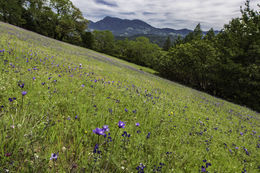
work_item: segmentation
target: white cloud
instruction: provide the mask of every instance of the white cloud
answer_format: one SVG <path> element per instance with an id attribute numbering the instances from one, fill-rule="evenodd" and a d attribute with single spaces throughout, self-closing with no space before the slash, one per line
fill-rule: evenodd
<path id="1" fill-rule="evenodd" d="M 226 24 L 233 18 L 241 16 L 240 11 L 240 6 L 245 4 L 245 0 L 176 0 L 98 0 L 99 4 L 96 0 L 71 0 L 75 6 L 79 8 L 87 19 L 95 21 L 100 20 L 104 17 L 107 16 L 117 17 L 125 19 L 139 19 L 149 23 L 150 25 L 161 28 L 166 27 L 176 29 L 180 29 L 184 28 L 193 29 L 200 22 L 203 30 L 207 30 L 212 27 L 215 29 L 219 29 L 223 28 L 223 25 Z M 251 0 L 251 7 L 257 10 L 257 0 Z"/>

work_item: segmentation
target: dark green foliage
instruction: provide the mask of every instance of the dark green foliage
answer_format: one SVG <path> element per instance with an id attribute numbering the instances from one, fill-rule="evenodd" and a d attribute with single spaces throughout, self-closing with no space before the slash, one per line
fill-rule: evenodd
<path id="1" fill-rule="evenodd" d="M 157 70 L 164 76 L 170 79 L 176 80 L 180 82 L 210 93 L 223 98 L 240 104 L 249 106 L 256 110 L 260 110 L 259 102 L 260 94 L 260 20 L 259 11 L 253 11 L 249 6 L 249 1 L 246 1 L 246 5 L 245 9 L 241 10 L 242 17 L 233 19 L 231 21 L 227 26 L 226 24 L 224 28 L 216 37 L 213 29 L 210 29 L 207 34 L 203 37 L 199 23 L 196 27 L 193 32 L 189 33 L 184 39 L 178 39 L 174 42 L 174 46 L 167 55 L 163 56 L 160 60 L 160 64 Z"/>
<path id="2" fill-rule="evenodd" d="M 94 37 L 92 33 L 90 32 L 84 32 L 81 37 L 82 39 L 82 46 L 90 49 L 93 49 L 94 43 Z"/>
<path id="3" fill-rule="evenodd" d="M 211 41 L 213 41 L 215 37 L 215 33 L 212 27 L 207 33 L 203 39 Z"/>
<path id="4" fill-rule="evenodd" d="M 171 45 L 172 47 L 172 43 L 179 37 L 182 38 L 182 36 L 180 35 L 169 35 L 169 36 L 148 34 L 137 34 L 139 35 L 129 36 L 116 36 L 115 34 L 115 39 L 118 40 L 123 40 L 127 38 L 127 39 L 132 40 L 136 40 L 136 38 L 141 37 L 145 37 L 149 39 L 151 43 L 155 43 L 156 44 L 160 47 L 163 48 L 164 44 L 168 37 L 170 37 Z"/>
<path id="5" fill-rule="evenodd" d="M 241 10 L 242 16 L 241 18 L 237 18 L 232 20 L 229 24 L 225 26 L 223 30 L 217 37 L 217 47 L 220 53 L 220 62 L 218 68 L 217 78 L 216 82 L 218 86 L 225 86 L 225 88 L 220 90 L 219 95 L 222 97 L 233 100 L 240 104 L 245 104 L 250 106 L 257 110 L 260 110 L 259 104 L 260 92 L 260 34 L 260 17 L 258 11 L 254 11 L 249 8 L 249 1 L 246 1 L 246 8 L 243 10 Z M 225 74 L 226 78 L 220 78 Z"/>
<path id="6" fill-rule="evenodd" d="M 139 37 L 135 40 L 137 41 L 129 41 L 125 50 L 124 51 L 123 56 L 128 60 L 137 64 L 146 66 L 151 67 L 153 63 L 158 57 L 160 52 L 160 48 L 155 44 L 150 43 L 149 39 L 148 39 L 145 37 Z"/>
<path id="7" fill-rule="evenodd" d="M 129 41 L 128 39 L 122 40 L 115 40 L 113 34 L 109 31 L 94 31 L 92 32 L 94 40 L 94 44 L 93 49 L 97 51 L 121 58 L 134 63 L 145 66 L 152 67 L 157 63 L 154 62 L 157 62 L 160 55 L 160 49 L 158 45 L 151 43 L 150 42 L 148 38 L 144 37 L 139 37 L 135 39 L 137 40 L 131 40 Z"/>
<path id="8" fill-rule="evenodd" d="M 200 22 L 195 28 L 193 32 L 191 32 L 183 39 L 183 43 L 185 43 L 189 42 L 193 40 L 198 40 L 202 39 L 203 36 L 202 31 L 200 26 Z"/>
<path id="9" fill-rule="evenodd" d="M 74 6 L 70 0 L 53 0 L 49 1 L 45 0 L 9 0 L 7 1 L 0 1 L 0 20 L 19 26 L 21 26 L 32 31 L 54 38 L 63 41 L 69 42 L 78 45 L 82 44 L 81 34 L 84 33 L 87 26 L 87 20 L 83 16 L 80 10 Z"/>
<path id="10" fill-rule="evenodd" d="M 208 77 L 213 71 L 216 59 L 217 59 L 217 53 L 212 44 L 208 42 L 201 40 L 193 40 L 192 42 L 178 45 L 170 50 L 170 52 L 162 59 L 167 61 L 162 63 L 163 69 L 168 69 L 162 72 L 166 76 L 171 79 L 183 82 L 183 83 L 202 88 L 206 90 L 210 87 L 211 83 L 209 81 Z"/>
<path id="11" fill-rule="evenodd" d="M 109 31 L 95 31 L 93 32 L 94 40 L 94 50 L 112 55 L 113 55 L 115 45 L 114 41 L 114 37 L 112 33 Z"/>
<path id="12" fill-rule="evenodd" d="M 165 42 L 163 46 L 163 50 L 168 51 L 169 50 L 171 46 L 171 42 L 170 37 L 168 37 Z"/>
<path id="13" fill-rule="evenodd" d="M 5 22 L 19 26 L 20 26 L 25 23 L 25 21 L 22 17 L 22 12 L 23 14 L 24 8 L 22 6 L 25 2 L 25 0 L 1 0 L 0 3 L 0 20 L 4 21 Z"/>

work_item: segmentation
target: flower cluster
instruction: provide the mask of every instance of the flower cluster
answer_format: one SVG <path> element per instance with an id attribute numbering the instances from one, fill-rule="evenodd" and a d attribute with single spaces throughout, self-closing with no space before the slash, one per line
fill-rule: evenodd
<path id="1" fill-rule="evenodd" d="M 138 173 L 144 173 L 145 164 L 144 166 L 141 162 L 140 165 L 135 168 L 138 170 Z"/>
<path id="2" fill-rule="evenodd" d="M 125 123 L 121 121 L 118 122 L 118 127 L 121 128 L 125 128 Z"/>
<path id="3" fill-rule="evenodd" d="M 104 125 L 102 128 L 97 128 L 93 130 L 93 134 L 94 133 L 98 135 L 103 135 L 101 136 L 107 135 L 104 133 L 109 131 L 108 125 Z"/>
<path id="4" fill-rule="evenodd" d="M 206 158 L 205 160 L 202 161 L 207 164 L 205 166 L 201 166 L 201 172 L 207 172 L 206 169 L 207 168 L 212 165 L 210 164 L 212 163 L 207 162 Z"/>
<path id="5" fill-rule="evenodd" d="M 166 165 L 165 164 L 160 162 L 158 167 L 155 165 L 154 164 L 153 172 L 162 172 L 162 167 Z"/>

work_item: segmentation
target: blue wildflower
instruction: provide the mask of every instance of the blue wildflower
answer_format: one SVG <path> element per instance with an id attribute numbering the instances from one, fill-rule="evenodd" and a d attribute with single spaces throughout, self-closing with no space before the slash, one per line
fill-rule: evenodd
<path id="1" fill-rule="evenodd" d="M 201 168 L 201 172 L 206 172 L 206 169 L 203 165 Z"/>
<path id="2" fill-rule="evenodd" d="M 149 132 L 146 138 L 148 138 L 146 139 L 150 138 L 151 132 Z"/>
<path id="3" fill-rule="evenodd" d="M 103 135 L 101 136 L 105 135 L 105 131 L 104 130 L 100 128 L 97 128 L 93 130 L 93 134 L 94 133 L 98 135 Z"/>
<path id="4" fill-rule="evenodd" d="M 55 160 L 56 161 L 58 157 L 58 151 L 56 155 L 56 153 L 52 153 L 50 159 L 51 160 Z"/>
<path id="5" fill-rule="evenodd" d="M 125 128 L 125 123 L 121 121 L 118 122 L 118 127 L 121 128 Z"/>
<path id="6" fill-rule="evenodd" d="M 22 96 L 25 96 L 27 93 L 27 91 L 22 91 Z"/>
<path id="7" fill-rule="evenodd" d="M 101 152 L 99 149 L 99 145 L 97 143 L 94 148 L 93 153 L 97 153 L 100 154 Z"/>
<path id="8" fill-rule="evenodd" d="M 109 130 L 108 125 L 104 125 L 102 128 L 104 132 L 108 132 Z"/>
<path id="9" fill-rule="evenodd" d="M 144 166 L 141 162 L 140 165 L 135 168 L 138 170 L 138 173 L 144 173 L 145 164 Z"/>
<path id="10" fill-rule="evenodd" d="M 20 84 L 17 85 L 21 88 L 24 88 L 24 83 Z"/>

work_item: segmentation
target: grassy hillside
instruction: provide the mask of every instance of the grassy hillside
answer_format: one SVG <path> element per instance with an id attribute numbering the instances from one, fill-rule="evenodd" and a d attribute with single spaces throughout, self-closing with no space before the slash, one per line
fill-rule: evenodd
<path id="1" fill-rule="evenodd" d="M 250 110 L 169 81 L 160 78 L 139 70 L 144 68 L 89 50 L 74 46 L 41 36 L 6 24 L 0 23 L 0 135 L 0 172 L 163 172 L 260 172 L 260 114 Z"/>

